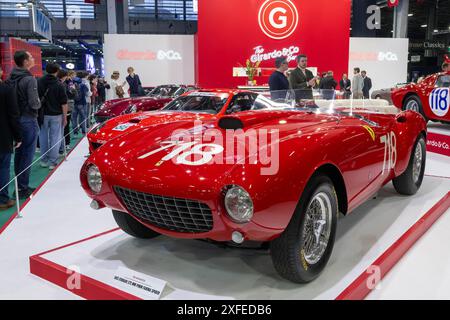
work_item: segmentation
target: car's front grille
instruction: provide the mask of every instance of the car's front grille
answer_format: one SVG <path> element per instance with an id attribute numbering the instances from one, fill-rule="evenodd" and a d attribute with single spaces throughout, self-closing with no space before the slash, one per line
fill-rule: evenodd
<path id="1" fill-rule="evenodd" d="M 202 233 L 212 230 L 213 224 L 213 219 L 211 210 L 207 204 L 192 200 L 154 195 L 123 188 L 116 186 L 115 191 L 129 212 L 142 221 L 163 229 L 184 233 Z"/>
<path id="2" fill-rule="evenodd" d="M 96 122 L 98 123 L 102 123 L 110 119 L 110 117 L 108 116 L 101 116 L 95 115 L 94 117 Z"/>

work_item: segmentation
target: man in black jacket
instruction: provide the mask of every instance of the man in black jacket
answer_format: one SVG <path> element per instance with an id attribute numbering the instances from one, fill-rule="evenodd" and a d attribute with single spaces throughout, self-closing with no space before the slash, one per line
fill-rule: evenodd
<path id="1" fill-rule="evenodd" d="M 142 84 L 140 79 L 138 75 L 134 73 L 134 68 L 130 66 L 127 70 L 127 71 L 129 75 L 126 77 L 126 81 L 128 82 L 130 90 L 130 96 L 133 97 L 141 96 L 142 94 Z"/>
<path id="2" fill-rule="evenodd" d="M 316 79 L 311 71 L 307 69 L 307 55 L 300 55 L 296 58 L 297 64 L 298 62 L 298 67 L 291 72 L 289 77 L 290 87 L 291 89 L 295 90 L 296 100 L 298 101 L 302 99 L 313 99 L 312 89 L 316 84 Z"/>
<path id="3" fill-rule="evenodd" d="M 363 78 L 364 83 L 363 88 L 363 95 L 364 99 L 369 99 L 370 97 L 370 91 L 372 87 L 372 81 L 367 75 L 366 71 L 362 71 L 361 74 L 361 75 Z"/>
<path id="4" fill-rule="evenodd" d="M 328 71 L 325 77 L 321 80 L 319 89 L 320 88 L 323 98 L 327 100 L 331 100 L 334 99 L 335 94 L 335 90 L 337 86 L 337 83 L 333 76 L 333 72 L 332 71 Z"/>
<path id="5" fill-rule="evenodd" d="M 42 98 L 42 104 L 44 117 L 39 138 L 41 155 L 41 167 L 48 167 L 51 171 L 56 167 L 59 155 L 60 146 L 62 142 L 62 137 L 63 129 L 67 123 L 67 114 L 68 110 L 67 101 L 68 101 L 66 89 L 62 83 L 57 77 L 58 72 L 60 68 L 58 64 L 53 63 L 49 63 L 46 67 L 47 74 L 38 81 L 39 94 Z"/>
<path id="6" fill-rule="evenodd" d="M 35 63 L 33 56 L 28 51 L 17 51 L 14 55 L 14 59 L 16 66 L 12 71 L 9 80 L 14 84 L 15 92 L 20 113 L 20 123 L 22 135 L 22 143 L 20 147 L 16 149 L 14 160 L 15 173 L 18 178 L 18 186 L 20 198 L 26 198 L 30 196 L 35 189 L 29 186 L 29 181 L 32 163 L 35 153 L 38 135 L 39 135 L 38 112 L 41 106 L 37 86 L 37 81 L 30 72 Z"/>
<path id="7" fill-rule="evenodd" d="M 0 211 L 5 210 L 15 205 L 15 201 L 9 198 L 8 183 L 10 179 L 10 174 L 11 158 L 14 148 L 20 147 L 22 140 L 19 119 L 20 115 L 17 103 L 17 99 L 14 94 L 14 89 L 11 83 L 6 82 L 4 83 L 0 83 Z"/>
<path id="8" fill-rule="evenodd" d="M 281 99 L 285 99 L 289 89 L 289 82 L 285 74 L 289 67 L 288 64 L 287 58 L 283 57 L 275 58 L 275 62 L 276 70 L 272 74 L 269 79 L 269 85 L 272 99 L 276 100 Z"/>

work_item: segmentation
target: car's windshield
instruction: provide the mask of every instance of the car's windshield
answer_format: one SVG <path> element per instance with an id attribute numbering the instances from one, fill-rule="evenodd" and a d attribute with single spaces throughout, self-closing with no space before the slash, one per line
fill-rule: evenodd
<path id="1" fill-rule="evenodd" d="M 154 96 L 167 97 L 171 97 L 175 95 L 181 88 L 177 86 L 158 86 L 149 93 L 148 96 Z"/>
<path id="2" fill-rule="evenodd" d="M 450 75 L 444 75 L 439 77 L 436 83 L 436 86 L 442 88 L 446 88 L 450 87 Z"/>
<path id="3" fill-rule="evenodd" d="M 161 110 L 166 111 L 170 111 L 193 112 L 204 113 L 217 114 L 223 107 L 227 100 L 229 96 L 228 94 L 204 93 L 191 93 L 191 94 L 177 98 Z"/>

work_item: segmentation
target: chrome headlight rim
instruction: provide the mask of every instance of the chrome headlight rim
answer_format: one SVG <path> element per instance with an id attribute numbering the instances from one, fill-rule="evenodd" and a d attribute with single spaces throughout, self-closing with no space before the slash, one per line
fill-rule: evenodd
<path id="1" fill-rule="evenodd" d="M 91 191 L 97 194 L 101 192 L 103 184 L 102 177 L 102 176 L 99 169 L 98 168 L 95 164 L 90 164 L 87 169 L 87 183 Z"/>
<path id="2" fill-rule="evenodd" d="M 250 222 L 253 217 L 254 209 L 253 201 L 249 193 L 242 187 L 238 185 L 227 185 L 224 190 L 224 203 L 226 211 L 228 216 L 232 221 L 237 223 L 242 224 Z"/>

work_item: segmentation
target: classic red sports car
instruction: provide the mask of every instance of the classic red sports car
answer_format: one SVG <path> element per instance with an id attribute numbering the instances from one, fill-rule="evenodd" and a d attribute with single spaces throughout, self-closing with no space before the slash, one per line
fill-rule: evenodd
<path id="1" fill-rule="evenodd" d="M 392 94 L 392 100 L 395 106 L 404 110 L 412 110 L 420 113 L 427 120 L 446 122 L 450 122 L 450 72 L 446 72 L 444 73 L 439 73 L 428 76 L 424 80 L 417 84 L 413 83 L 393 91 Z"/>
<path id="2" fill-rule="evenodd" d="M 195 120 L 204 121 L 218 118 L 224 115 L 247 110 L 251 108 L 258 95 L 257 93 L 241 90 L 201 90 L 197 91 L 192 91 L 184 94 L 167 105 L 159 112 L 145 112 L 138 114 L 125 114 L 114 118 L 95 127 L 87 134 L 90 152 L 92 152 L 108 141 L 119 136 L 140 128 L 157 125 L 163 123 L 171 122 L 181 120 Z"/>
<path id="3" fill-rule="evenodd" d="M 243 246 L 252 241 L 268 244 L 274 267 L 282 277 L 298 283 L 309 282 L 319 276 L 329 259 L 334 245 L 338 213 L 347 214 L 372 197 L 391 180 L 399 194 L 414 195 L 421 186 L 425 168 L 426 124 L 422 116 L 415 112 L 378 108 L 377 112 L 362 108 L 350 110 L 345 107 L 320 107 L 313 105 L 298 107 L 269 102 L 266 98 L 258 96 L 250 110 L 236 113 L 199 123 L 190 118 L 140 128 L 110 141 L 91 154 L 81 169 L 80 177 L 83 188 L 92 200 L 91 207 L 95 209 L 110 207 L 118 224 L 126 233 L 139 238 L 152 238 L 161 234 L 177 238 L 200 239 Z"/>
<path id="4" fill-rule="evenodd" d="M 123 114 L 136 113 L 135 112 L 156 110 L 160 109 L 175 98 L 186 92 L 196 89 L 195 87 L 191 86 L 163 85 L 155 88 L 144 97 L 139 97 L 119 99 L 110 100 L 104 103 L 98 112 L 95 113 L 94 117 L 97 123 L 102 123 L 107 120 Z"/>

